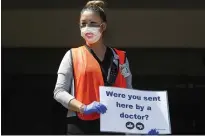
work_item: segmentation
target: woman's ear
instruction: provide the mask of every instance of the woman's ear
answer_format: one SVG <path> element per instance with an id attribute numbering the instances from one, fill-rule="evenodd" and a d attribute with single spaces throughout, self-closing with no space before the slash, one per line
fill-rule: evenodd
<path id="1" fill-rule="evenodd" d="M 102 30 L 103 32 L 106 31 L 107 25 L 106 23 L 102 23 Z"/>

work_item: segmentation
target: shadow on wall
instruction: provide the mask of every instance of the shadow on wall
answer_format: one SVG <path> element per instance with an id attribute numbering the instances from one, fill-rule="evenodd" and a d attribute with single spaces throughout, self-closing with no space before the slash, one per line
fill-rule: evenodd
<path id="1" fill-rule="evenodd" d="M 5 74 L 7 75 L 3 75 L 2 98 L 2 134 L 5 135 L 48 135 L 61 134 L 65 134 L 65 122 L 66 110 L 56 102 L 53 98 L 53 92 L 56 76 L 52 75 L 22 75 L 24 74 L 16 75 L 11 75 Z"/>
<path id="2" fill-rule="evenodd" d="M 5 135 L 60 135 L 66 134 L 66 109 L 63 107 L 53 99 L 53 91 L 56 80 L 56 72 L 61 60 L 67 49 L 57 49 L 53 50 L 47 49 L 6 49 L 6 52 L 3 48 L 2 65 L 2 106 L 2 134 Z M 203 96 L 204 88 L 197 87 L 189 88 L 186 84 L 193 83 L 205 85 L 205 77 L 171 76 L 149 76 L 133 73 L 133 82 L 134 88 L 154 90 L 161 89 L 168 89 L 169 102 L 172 127 L 173 134 L 203 134 L 205 131 L 205 121 L 204 100 Z M 130 57 L 130 63 L 136 65 L 135 58 Z M 184 88 L 177 87 L 176 84 L 185 84 Z M 131 54 L 136 54 L 136 50 L 133 49 L 133 53 L 131 50 Z M 136 67 L 131 65 L 131 69 L 135 69 Z"/>
<path id="3" fill-rule="evenodd" d="M 30 135 L 57 135 L 66 134 L 66 111 L 64 107 L 63 107 L 53 99 L 53 95 L 52 93 L 56 79 L 56 75 L 3 75 L 2 100 L 2 134 L 6 135 L 23 135 L 21 134 Z M 204 122 L 205 120 L 204 116 L 205 112 L 203 106 L 204 101 L 202 97 L 203 97 L 203 90 L 196 89 L 179 89 L 170 88 L 168 91 L 170 112 L 171 118 L 172 130 L 173 134 L 203 134 L 205 126 Z M 141 78 L 138 76 L 133 76 L 135 86 L 133 87 L 143 89 L 149 87 L 149 89 L 157 90 L 162 88 L 157 88 L 151 84 L 149 78 Z M 137 81 L 139 81 L 141 85 L 139 87 Z M 155 80 L 160 81 L 160 78 Z"/>

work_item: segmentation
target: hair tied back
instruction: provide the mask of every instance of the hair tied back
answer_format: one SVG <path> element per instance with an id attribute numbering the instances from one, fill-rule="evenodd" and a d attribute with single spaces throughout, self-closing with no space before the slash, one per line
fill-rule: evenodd
<path id="1" fill-rule="evenodd" d="M 91 0 L 93 1 L 88 1 L 85 7 L 93 7 L 91 6 L 96 7 L 94 6 L 98 7 L 103 11 L 104 11 L 104 7 L 105 5 L 104 1 L 100 0 Z"/>

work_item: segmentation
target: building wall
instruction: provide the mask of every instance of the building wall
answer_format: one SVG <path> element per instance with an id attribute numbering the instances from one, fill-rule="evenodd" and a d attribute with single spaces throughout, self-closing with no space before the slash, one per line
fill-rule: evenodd
<path id="1" fill-rule="evenodd" d="M 107 9 L 106 12 L 108 16 L 108 33 L 106 37 L 106 44 L 116 47 L 129 47 L 156 48 L 154 47 L 173 48 L 198 48 L 205 47 L 205 26 L 204 28 L 205 20 L 205 10 L 200 9 L 196 10 L 190 9 L 186 9 L 182 10 L 178 9 L 136 9 L 132 8 L 128 9 L 121 9 Z M 78 23 L 79 19 L 80 9 L 37 9 L 6 9 L 2 11 L 2 43 L 3 47 L 53 47 L 57 48 L 62 47 L 71 47 L 83 44 L 80 34 Z"/>

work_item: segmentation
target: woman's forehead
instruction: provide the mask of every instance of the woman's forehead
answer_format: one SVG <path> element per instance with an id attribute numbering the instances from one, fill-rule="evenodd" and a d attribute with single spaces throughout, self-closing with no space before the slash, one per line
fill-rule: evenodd
<path id="1" fill-rule="evenodd" d="M 96 13 L 92 11 L 88 10 L 84 10 L 86 11 L 82 12 L 80 19 L 80 21 L 89 21 L 100 22 L 101 20 L 100 16 Z"/>

